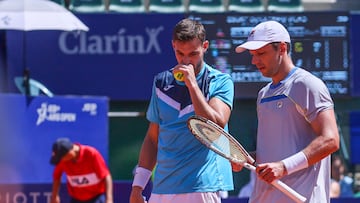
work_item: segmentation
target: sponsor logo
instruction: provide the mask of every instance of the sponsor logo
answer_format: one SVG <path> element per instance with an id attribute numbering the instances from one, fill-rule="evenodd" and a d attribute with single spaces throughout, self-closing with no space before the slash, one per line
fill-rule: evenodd
<path id="1" fill-rule="evenodd" d="M 75 122 L 76 120 L 76 114 L 74 113 L 68 113 L 60 112 L 61 108 L 60 106 L 56 104 L 52 104 L 42 103 L 40 107 L 40 108 L 37 109 L 38 117 L 36 124 L 36 125 L 40 125 L 42 123 L 46 121 L 55 122 Z"/>
<path id="2" fill-rule="evenodd" d="M 101 180 L 99 179 L 95 173 L 90 173 L 86 174 L 71 176 L 67 176 L 67 179 L 70 185 L 74 187 L 85 187 L 98 184 Z"/>
<path id="3" fill-rule="evenodd" d="M 4 25 L 10 25 L 11 19 L 9 16 L 6 15 L 1 18 L 1 23 L 2 21 Z"/>
<path id="4" fill-rule="evenodd" d="M 81 177 L 83 178 L 71 178 L 70 181 L 72 182 L 71 185 L 84 185 L 89 184 L 89 180 L 85 177 Z"/>
<path id="5" fill-rule="evenodd" d="M 170 89 L 174 87 L 174 85 L 168 85 L 164 87 L 164 91 L 168 91 Z"/>
<path id="6" fill-rule="evenodd" d="M 43 202 L 50 203 L 51 201 L 51 191 L 43 192 L 38 191 L 24 192 L 5 192 L 1 191 L 0 194 L 0 202 L 3 203 L 32 203 Z"/>
<path id="7" fill-rule="evenodd" d="M 89 114 L 95 116 L 93 115 L 97 115 L 97 104 L 95 103 L 86 103 L 83 105 L 82 112 L 89 112 Z"/>
<path id="8" fill-rule="evenodd" d="M 72 55 L 81 54 L 95 55 L 118 54 L 148 54 L 152 52 L 159 54 L 163 53 L 162 52 L 159 41 L 159 33 L 164 30 L 164 26 L 160 26 L 156 28 L 145 28 L 145 33 L 134 35 L 128 35 L 126 28 L 120 28 L 117 34 L 111 35 L 89 35 L 84 32 L 63 32 L 59 37 L 58 42 L 60 50 L 65 54 Z"/>

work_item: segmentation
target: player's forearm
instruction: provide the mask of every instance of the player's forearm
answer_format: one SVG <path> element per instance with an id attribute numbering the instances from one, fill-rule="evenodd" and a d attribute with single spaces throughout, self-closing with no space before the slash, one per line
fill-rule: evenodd
<path id="1" fill-rule="evenodd" d="M 113 183 L 111 175 L 109 173 L 108 177 L 107 175 L 105 179 L 106 195 L 106 202 L 109 203 L 113 203 Z"/>
<path id="2" fill-rule="evenodd" d="M 336 138 L 332 137 L 319 136 L 314 140 L 312 141 L 310 145 L 303 150 L 303 151 L 306 156 L 308 160 L 308 165 L 312 165 L 318 162 L 332 153 L 338 150 L 339 146 Z"/>
<path id="3" fill-rule="evenodd" d="M 211 120 L 213 120 L 213 118 L 212 114 L 214 114 L 214 110 L 210 107 L 203 94 L 199 88 L 197 84 L 194 84 L 189 87 L 188 85 L 188 88 L 192 102 L 196 114 L 207 118 Z"/>
<path id="4" fill-rule="evenodd" d="M 155 167 L 157 154 L 157 148 L 155 148 L 151 145 L 143 145 L 142 149 L 141 149 L 139 158 L 138 165 L 145 168 L 149 170 L 151 170 Z"/>
<path id="5" fill-rule="evenodd" d="M 54 203 L 58 203 L 60 201 L 59 192 L 61 183 L 60 179 L 58 180 L 53 180 L 52 189 L 51 202 Z"/>
<path id="6" fill-rule="evenodd" d="M 284 159 L 281 161 L 283 164 L 285 168 L 286 174 L 291 174 L 299 170 L 301 170 L 308 167 L 309 166 L 318 162 L 322 159 L 334 152 L 334 150 L 337 150 L 336 145 L 336 138 L 333 136 L 319 136 L 313 140 L 305 149 Z"/>
<path id="7" fill-rule="evenodd" d="M 200 116 L 204 117 L 216 123 L 222 127 L 224 127 L 227 123 L 229 119 L 231 110 L 229 106 L 219 99 L 213 97 L 210 101 L 206 101 L 206 100 L 203 94 L 197 85 L 195 87 L 195 85 L 189 88 L 190 95 L 194 109 L 195 113 Z"/>
<path id="8" fill-rule="evenodd" d="M 317 136 L 303 151 L 306 156 L 308 160 L 309 165 L 315 164 L 325 157 L 338 150 L 340 144 L 339 139 L 339 135 L 334 112 L 331 108 L 330 110 L 321 111 L 316 118 L 311 124 L 312 127 Z"/>
<path id="9" fill-rule="evenodd" d="M 157 152 L 157 145 L 158 129 L 158 125 L 153 123 L 150 123 L 149 128 L 142 145 L 140 153 L 138 165 L 151 171 L 155 166 L 156 162 Z"/>

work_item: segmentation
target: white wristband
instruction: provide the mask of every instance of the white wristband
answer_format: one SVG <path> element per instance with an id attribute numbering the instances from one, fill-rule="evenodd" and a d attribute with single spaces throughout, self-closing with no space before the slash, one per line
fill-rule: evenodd
<path id="1" fill-rule="evenodd" d="M 308 162 L 307 158 L 303 152 L 301 151 L 289 157 L 282 160 L 283 164 L 284 164 L 288 174 L 291 174 L 295 172 L 308 167 Z"/>
<path id="2" fill-rule="evenodd" d="M 145 168 L 141 167 L 137 167 L 135 171 L 134 178 L 132 186 L 138 186 L 144 189 L 148 182 L 152 174 L 153 173 L 149 170 Z"/>

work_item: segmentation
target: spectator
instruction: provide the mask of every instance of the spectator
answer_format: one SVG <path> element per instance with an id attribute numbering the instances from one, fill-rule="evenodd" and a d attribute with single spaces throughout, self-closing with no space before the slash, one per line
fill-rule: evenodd
<path id="1" fill-rule="evenodd" d="M 340 186 L 339 182 L 333 179 L 331 179 L 330 190 L 330 198 L 338 198 L 340 195 Z"/>
<path id="2" fill-rule="evenodd" d="M 355 186 L 354 193 L 354 198 L 360 198 L 360 185 L 356 184 Z"/>
<path id="3" fill-rule="evenodd" d="M 331 177 L 331 178 L 339 183 L 340 187 L 340 192 L 339 197 L 352 197 L 354 196 L 353 185 L 353 178 L 349 177 L 351 176 L 346 175 L 347 171 L 347 168 L 343 161 L 343 159 L 338 155 L 333 155 L 332 158 Z"/>

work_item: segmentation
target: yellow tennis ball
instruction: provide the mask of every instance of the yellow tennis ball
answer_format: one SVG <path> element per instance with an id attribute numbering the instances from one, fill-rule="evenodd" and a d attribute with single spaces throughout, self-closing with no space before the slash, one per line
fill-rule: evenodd
<path id="1" fill-rule="evenodd" d="M 173 74 L 175 79 L 179 81 L 184 81 L 184 74 L 181 72 L 174 72 Z"/>

